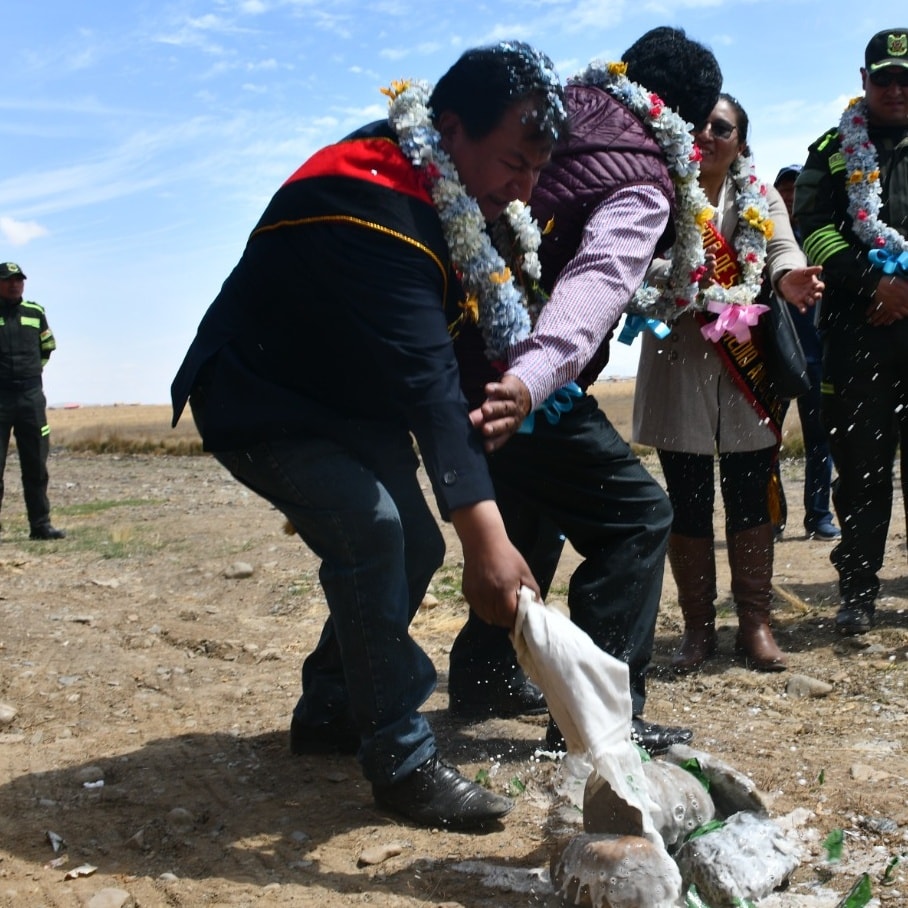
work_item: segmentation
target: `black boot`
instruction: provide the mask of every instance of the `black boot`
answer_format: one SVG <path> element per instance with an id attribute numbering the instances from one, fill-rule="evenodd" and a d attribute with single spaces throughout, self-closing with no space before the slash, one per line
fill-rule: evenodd
<path id="1" fill-rule="evenodd" d="M 843 601 L 838 610 L 835 620 L 836 631 L 842 636 L 857 636 L 867 632 L 873 628 L 875 608 L 873 602 L 847 602 Z"/>

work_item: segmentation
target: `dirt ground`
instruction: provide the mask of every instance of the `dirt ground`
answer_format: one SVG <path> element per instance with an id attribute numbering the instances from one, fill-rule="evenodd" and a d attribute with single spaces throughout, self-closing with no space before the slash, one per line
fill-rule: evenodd
<path id="1" fill-rule="evenodd" d="M 68 531 L 64 542 L 29 542 L 15 456 L 7 466 L 0 557 L 0 906 L 349 906 L 554 906 L 546 869 L 556 840 L 553 789 L 559 766 L 536 752 L 543 743 L 545 717 L 461 726 L 446 715 L 447 651 L 466 610 L 458 592 L 459 550 L 452 534 L 447 561 L 432 585 L 437 604 L 418 613 L 411 631 L 437 664 L 439 685 L 426 707 L 444 755 L 469 775 L 487 771 L 492 788 L 514 794 L 517 806 L 498 829 L 479 835 L 416 828 L 377 809 L 352 757 L 292 757 L 286 745 L 290 714 L 299 693 L 299 669 L 326 616 L 314 556 L 282 531 L 282 518 L 235 482 L 209 457 L 78 455 L 54 448 L 50 464 L 54 523 Z M 729 604 L 724 542 L 720 544 L 721 655 L 699 674 L 676 679 L 667 667 L 682 627 L 673 582 L 666 576 L 647 711 L 650 720 L 693 727 L 696 745 L 751 776 L 766 794 L 774 816 L 789 818 L 804 856 L 787 892 L 761 901 L 761 906 L 836 906 L 864 871 L 871 879 L 876 905 L 908 905 L 908 867 L 898 861 L 908 849 L 908 754 L 905 747 L 908 704 L 908 586 L 901 498 L 894 511 L 877 628 L 861 640 L 839 640 L 832 629 L 837 597 L 827 544 L 800 535 L 803 463 L 789 460 L 783 471 L 790 509 L 788 529 L 776 551 L 777 637 L 790 656 L 790 671 L 772 676 L 748 671 L 733 656 L 734 615 Z M 55 439 L 73 428 L 137 413 L 51 411 Z M 632 382 L 602 391 L 619 429 L 626 421 Z M 796 674 L 830 684 L 826 697 L 798 697 L 786 687 Z M 575 555 L 566 553 L 551 598 L 563 598 Z M 841 860 L 830 863 L 824 841 L 838 829 L 845 834 Z M 164 408 L 141 408 L 141 421 L 168 432 Z M 231 577 L 240 562 L 252 566 L 251 576 Z M 364 862 L 377 847 L 378 863 Z"/>

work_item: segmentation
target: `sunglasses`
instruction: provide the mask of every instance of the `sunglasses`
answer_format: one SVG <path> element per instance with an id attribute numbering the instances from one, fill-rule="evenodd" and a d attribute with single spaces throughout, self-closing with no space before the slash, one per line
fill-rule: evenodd
<path id="1" fill-rule="evenodd" d="M 720 140 L 727 140 L 737 130 L 737 126 L 730 123 L 724 120 L 714 120 L 706 122 L 697 132 L 704 133 L 709 130 L 714 138 Z"/>
<path id="2" fill-rule="evenodd" d="M 908 69 L 903 69 L 898 71 L 888 70 L 882 70 L 875 72 L 871 72 L 868 77 L 870 82 L 875 86 L 881 88 L 889 88 L 894 82 L 900 87 L 904 88 L 908 87 Z"/>

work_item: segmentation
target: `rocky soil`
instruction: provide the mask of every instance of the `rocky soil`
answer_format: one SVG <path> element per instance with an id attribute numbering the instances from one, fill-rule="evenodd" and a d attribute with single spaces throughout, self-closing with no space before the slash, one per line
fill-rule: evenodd
<path id="1" fill-rule="evenodd" d="M 237 484 L 209 457 L 77 455 L 56 451 L 50 462 L 55 523 L 69 532 L 61 543 L 28 541 L 15 458 L 9 459 L 0 549 L 0 906 L 349 906 L 554 906 L 547 866 L 556 840 L 558 764 L 542 755 L 545 718 L 459 725 L 446 715 L 446 654 L 466 609 L 458 593 L 459 552 L 455 541 L 412 630 L 438 667 L 439 687 L 426 706 L 445 755 L 470 775 L 485 771 L 493 788 L 514 794 L 518 805 L 497 830 L 478 835 L 415 828 L 377 809 L 352 757 L 291 757 L 286 744 L 290 713 L 298 694 L 300 663 L 316 639 L 326 612 L 313 556 L 282 530 L 282 517 Z M 694 727 L 695 745 L 751 776 L 802 848 L 803 859 L 786 892 L 762 900 L 761 906 L 834 908 L 865 871 L 878 905 L 907 905 L 908 755 L 906 748 L 908 625 L 904 524 L 899 501 L 887 555 L 879 626 L 860 640 L 839 640 L 831 625 L 837 602 L 828 544 L 799 535 L 801 463 L 788 462 L 783 472 L 791 510 L 788 529 L 776 552 L 778 639 L 790 654 L 791 670 L 779 675 L 754 674 L 735 661 L 724 544 L 719 552 L 722 610 L 719 657 L 698 674 L 678 679 L 667 668 L 681 630 L 673 582 L 666 578 L 648 708 L 651 720 Z M 567 552 L 550 598 L 563 600 L 574 554 Z M 825 841 L 843 832 L 842 857 L 832 862 Z M 810 696 L 811 682 L 822 682 L 826 695 Z"/>

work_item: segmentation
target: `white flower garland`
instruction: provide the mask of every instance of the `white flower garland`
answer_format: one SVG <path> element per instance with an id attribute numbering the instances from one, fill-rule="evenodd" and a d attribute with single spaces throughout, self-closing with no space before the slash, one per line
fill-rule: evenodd
<path id="1" fill-rule="evenodd" d="M 769 216 L 768 193 L 766 185 L 759 180 L 755 173 L 753 159 L 748 155 L 739 155 L 732 164 L 729 172 L 735 188 L 735 205 L 738 216 L 738 223 L 733 242 L 740 271 L 738 281 L 731 288 L 725 288 L 713 282 L 701 293 L 701 298 L 708 307 L 710 303 L 730 305 L 749 305 L 754 303 L 760 292 L 766 259 L 767 241 L 773 237 L 774 225 Z"/>
<path id="2" fill-rule="evenodd" d="M 880 220 L 882 201 L 879 163 L 876 148 L 869 138 L 867 127 L 867 106 L 863 98 L 853 98 L 843 113 L 839 126 L 842 154 L 846 163 L 846 178 L 849 203 L 848 212 L 852 216 L 854 233 L 871 249 L 871 262 L 890 273 L 903 266 L 894 264 L 902 257 L 908 255 L 908 241 L 897 231 Z"/>
<path id="3" fill-rule="evenodd" d="M 671 271 L 666 284 L 657 286 L 645 285 L 635 293 L 628 308 L 629 312 L 664 321 L 671 321 L 687 309 L 698 310 L 725 305 L 746 305 L 754 302 L 759 292 L 766 253 L 766 240 L 772 236 L 773 223 L 769 218 L 765 186 L 754 176 L 752 159 L 738 156 L 731 171 L 736 190 L 736 206 L 740 221 L 734 243 L 741 271 L 740 281 L 730 289 L 714 283 L 701 293 L 699 282 L 706 272 L 702 229 L 715 213 L 699 183 L 701 154 L 692 137 L 692 126 L 670 108 L 657 96 L 626 77 L 626 63 L 596 63 L 590 65 L 571 81 L 602 87 L 625 105 L 650 128 L 664 155 L 676 192 L 675 240 L 671 252 Z"/>
<path id="4" fill-rule="evenodd" d="M 486 354 L 492 360 L 502 360 L 509 346 L 531 334 L 531 321 L 526 293 L 520 276 L 515 280 L 505 260 L 513 261 L 531 285 L 539 280 L 541 270 L 537 252 L 541 241 L 541 234 L 526 205 L 518 201 L 511 202 L 493 227 L 495 246 L 486 231 L 486 223 L 476 200 L 467 194 L 451 158 L 441 147 L 441 136 L 432 124 L 428 102 L 432 91 L 428 83 L 420 81 L 401 81 L 382 91 L 390 97 L 388 121 L 397 136 L 402 153 L 423 173 L 439 216 L 454 266 L 466 295 L 465 311 L 478 322 L 486 344 Z"/>
<path id="5" fill-rule="evenodd" d="M 692 138 L 692 127 L 657 96 L 626 77 L 626 64 L 595 62 L 569 81 L 602 87 L 626 106 L 649 127 L 665 156 L 668 169 L 675 187 L 677 214 L 675 221 L 676 240 L 673 246 L 671 270 L 667 283 L 659 287 L 645 285 L 635 293 L 628 308 L 630 312 L 666 321 L 673 319 L 686 307 L 698 307 L 699 281 L 705 272 L 705 258 L 702 240 L 702 226 L 713 212 L 698 181 L 700 153 Z"/>

